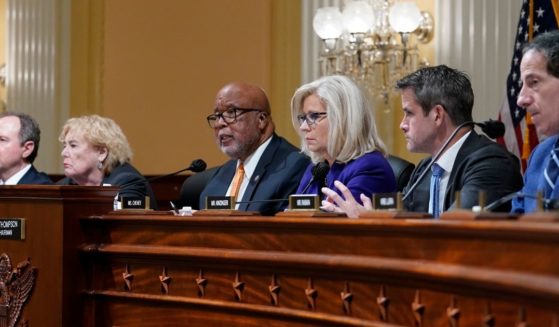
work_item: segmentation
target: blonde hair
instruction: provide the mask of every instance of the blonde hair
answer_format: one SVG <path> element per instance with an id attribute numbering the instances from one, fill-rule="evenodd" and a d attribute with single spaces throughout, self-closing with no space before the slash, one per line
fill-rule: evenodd
<path id="1" fill-rule="evenodd" d="M 292 124 L 302 137 L 296 117 L 303 112 L 303 102 L 309 95 L 315 95 L 319 98 L 326 109 L 329 124 L 327 153 L 338 162 L 346 163 L 369 152 L 378 151 L 386 155 L 386 147 L 378 134 L 372 109 L 365 95 L 349 77 L 338 75 L 324 77 L 307 84 L 303 85 L 296 90 L 291 101 Z M 310 156 L 314 163 L 325 160 L 310 151 L 301 136 L 301 148 L 304 153 Z"/>
<path id="2" fill-rule="evenodd" d="M 116 122 L 110 118 L 102 117 L 98 115 L 89 115 L 68 119 L 63 128 L 58 140 L 63 143 L 67 134 L 72 131 L 82 134 L 85 140 L 95 147 L 102 148 L 106 148 L 108 152 L 107 158 L 103 161 L 103 169 L 105 173 L 110 173 L 114 168 L 131 160 L 132 156 L 132 151 L 126 137 Z"/>

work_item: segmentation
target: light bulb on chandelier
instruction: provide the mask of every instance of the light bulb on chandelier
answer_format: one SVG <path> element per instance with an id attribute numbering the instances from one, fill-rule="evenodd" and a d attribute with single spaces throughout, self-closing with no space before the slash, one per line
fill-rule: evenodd
<path id="1" fill-rule="evenodd" d="M 395 82 L 402 77 L 422 66 L 428 65 L 425 59 L 420 63 L 417 43 L 427 43 L 433 38 L 433 18 L 428 12 L 421 12 L 415 2 L 407 1 L 393 3 L 389 0 L 359 0 L 357 1 L 347 1 L 342 12 L 336 7 L 327 7 L 318 9 L 313 20 L 313 27 L 316 34 L 324 41 L 324 49 L 320 56 L 321 68 L 321 75 L 342 74 L 347 75 L 365 88 L 369 90 L 374 97 L 380 97 L 388 108 Z"/>

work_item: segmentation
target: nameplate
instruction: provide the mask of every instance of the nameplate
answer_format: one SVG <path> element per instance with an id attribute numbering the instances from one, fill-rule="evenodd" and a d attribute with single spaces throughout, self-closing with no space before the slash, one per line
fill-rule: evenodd
<path id="1" fill-rule="evenodd" d="M 318 195 L 314 194 L 306 195 L 299 194 L 289 195 L 289 210 L 304 211 L 315 211 L 319 210 L 320 204 L 320 199 Z"/>
<path id="2" fill-rule="evenodd" d="M 230 210 L 234 209 L 235 205 L 235 202 L 234 202 L 232 197 L 228 196 L 207 196 L 206 199 L 206 209 L 209 210 Z"/>
<path id="3" fill-rule="evenodd" d="M 0 218 L 0 239 L 21 240 L 25 239 L 25 218 Z"/>
<path id="4" fill-rule="evenodd" d="M 146 196 L 146 197 L 142 198 L 134 197 L 121 197 L 122 210 L 123 209 L 142 209 L 142 210 L 151 208 L 150 207 L 150 198 Z"/>
<path id="5" fill-rule="evenodd" d="M 372 202 L 374 210 L 401 210 L 401 201 L 400 197 L 401 197 L 400 193 L 375 193 L 372 198 Z"/>

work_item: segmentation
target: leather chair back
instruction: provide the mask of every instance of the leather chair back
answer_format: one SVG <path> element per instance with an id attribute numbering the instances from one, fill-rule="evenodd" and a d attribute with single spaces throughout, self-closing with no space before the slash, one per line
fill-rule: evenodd
<path id="1" fill-rule="evenodd" d="M 389 155 L 387 158 L 396 178 L 398 192 L 401 192 L 408 182 L 415 167 L 413 163 L 393 155 Z"/>
<path id="2" fill-rule="evenodd" d="M 178 202 L 181 206 L 189 206 L 198 211 L 199 207 L 199 201 L 200 193 L 202 192 L 206 185 L 216 172 L 219 167 L 213 167 L 202 172 L 189 176 L 184 182 L 181 188 L 180 194 L 180 198 Z"/>

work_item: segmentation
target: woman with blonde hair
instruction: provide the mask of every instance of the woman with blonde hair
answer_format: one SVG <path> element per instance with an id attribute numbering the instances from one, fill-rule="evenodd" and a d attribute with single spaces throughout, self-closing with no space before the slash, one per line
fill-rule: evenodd
<path id="1" fill-rule="evenodd" d="M 130 164 L 132 153 L 126 137 L 119 126 L 112 119 L 94 115 L 90 115 L 69 119 L 65 124 L 59 137 L 63 145 L 62 155 L 63 159 L 64 171 L 66 178 L 57 183 L 64 185 L 79 185 L 90 186 L 115 185 L 120 187 L 119 196 L 130 198 L 143 198 L 149 195 L 151 207 L 156 208 L 156 200 L 148 181 Z"/>
<path id="2" fill-rule="evenodd" d="M 310 156 L 313 162 L 307 169 L 299 185 L 297 193 L 316 194 L 321 194 L 320 188 L 324 186 L 334 190 L 334 181 L 339 181 L 346 185 L 356 199 L 360 199 L 361 193 L 370 198 L 374 193 L 395 192 L 397 187 L 395 177 L 390 165 L 385 157 L 386 149 L 384 144 L 378 135 L 372 111 L 366 98 L 357 85 L 350 78 L 343 76 L 336 75 L 324 77 L 302 86 L 296 90 L 291 103 L 291 111 L 293 124 L 301 136 L 301 147 L 303 152 Z M 315 164 L 325 161 L 328 165 L 329 170 L 325 180 L 313 181 L 312 171 Z"/>

